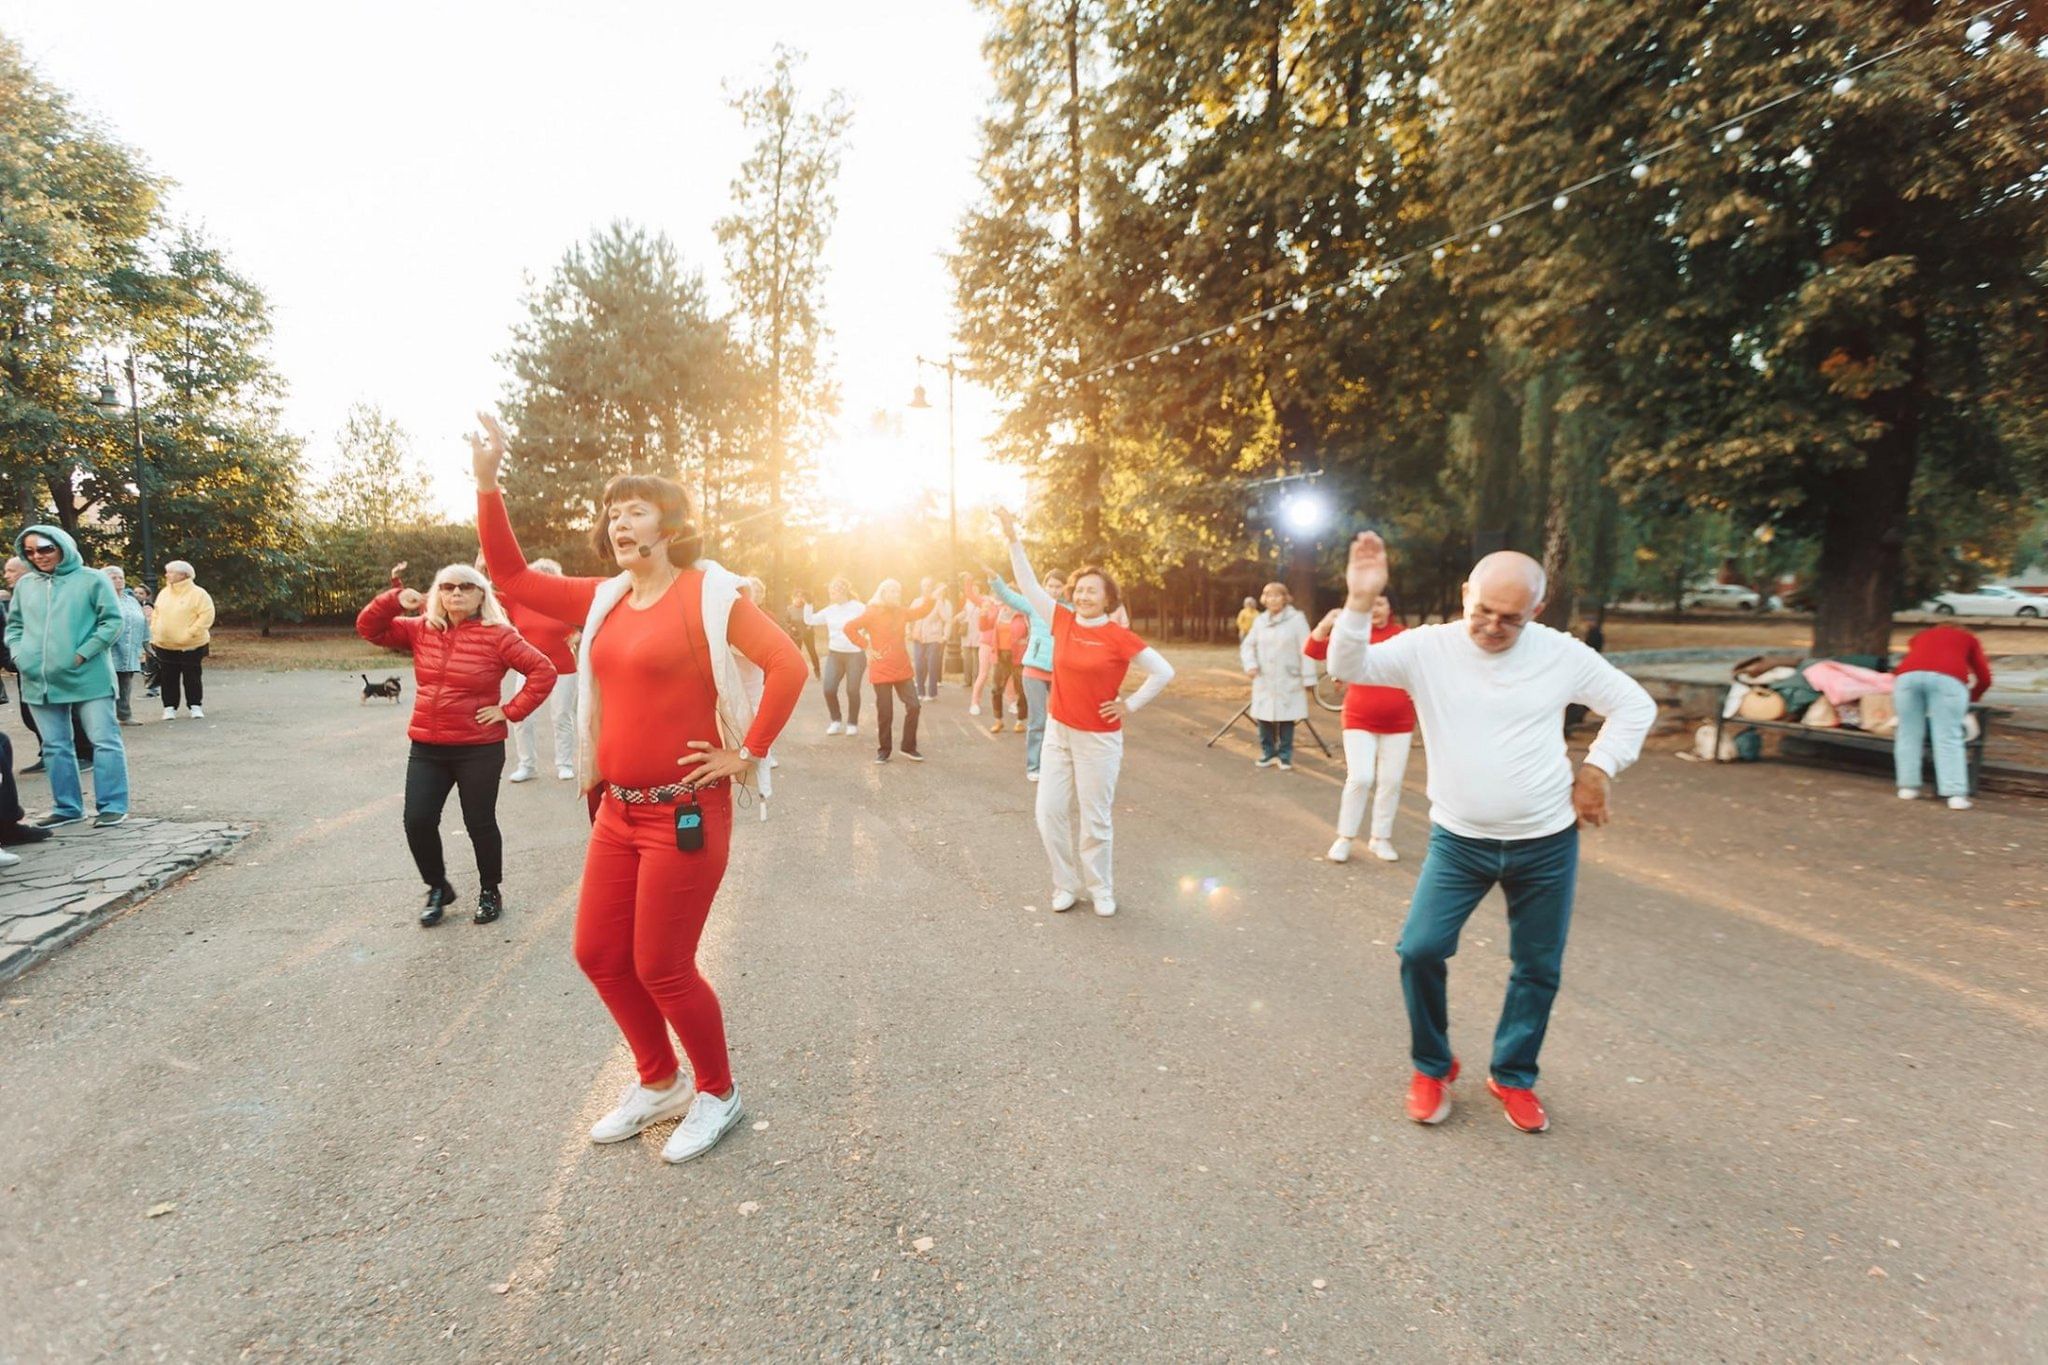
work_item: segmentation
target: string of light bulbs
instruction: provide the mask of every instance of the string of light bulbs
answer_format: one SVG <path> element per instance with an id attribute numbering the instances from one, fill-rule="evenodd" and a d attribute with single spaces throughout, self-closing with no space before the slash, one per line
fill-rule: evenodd
<path id="1" fill-rule="evenodd" d="M 1207 346 L 1280 320 L 1288 312 L 1305 313 L 1318 298 L 1344 299 L 1352 290 L 1372 290 L 1399 278 L 1403 268 L 1426 257 L 1437 263 L 1449 257 L 1452 248 L 1466 243 L 1470 252 L 1480 252 L 1486 239 L 1499 239 L 1508 223 L 1546 208 L 1562 213 L 1577 193 L 1625 175 L 1639 185 L 1649 178 L 1651 163 L 1694 145 L 1690 138 L 1677 138 L 1611 166 L 1428 243 L 1348 271 L 1343 279 L 1302 289 L 1280 301 L 1063 379 L 1048 375 L 1048 387 L 1060 393 L 1120 371 L 1133 373 L 1140 364 L 1155 364 L 1192 346 Z M 2002 0 L 1976 13 L 1958 18 L 1850 65 L 1828 76 L 1705 126 L 1703 134 L 1724 144 L 1740 143 L 1751 120 L 1794 101 L 1825 91 L 1839 97 L 1849 93 L 1862 72 L 1960 28 L 1975 43 L 1989 38 L 1993 18 L 2022 0 Z"/>

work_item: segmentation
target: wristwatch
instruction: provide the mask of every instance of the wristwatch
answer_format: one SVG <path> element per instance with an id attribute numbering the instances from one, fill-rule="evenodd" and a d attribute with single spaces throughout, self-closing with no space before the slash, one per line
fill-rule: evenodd
<path id="1" fill-rule="evenodd" d="M 759 756 L 754 755 L 744 744 L 739 747 L 737 751 L 742 760 L 749 762 L 759 762 Z"/>

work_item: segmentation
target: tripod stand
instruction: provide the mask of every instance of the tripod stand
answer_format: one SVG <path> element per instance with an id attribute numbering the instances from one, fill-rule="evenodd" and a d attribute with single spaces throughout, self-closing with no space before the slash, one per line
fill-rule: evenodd
<path id="1" fill-rule="evenodd" d="M 1205 744 L 1205 748 L 1212 747 L 1242 719 L 1248 714 L 1251 704 L 1248 700 Z M 1299 724 L 1305 725 L 1326 759 L 1333 756 L 1330 748 L 1313 725 L 1312 718 L 1304 718 Z"/>

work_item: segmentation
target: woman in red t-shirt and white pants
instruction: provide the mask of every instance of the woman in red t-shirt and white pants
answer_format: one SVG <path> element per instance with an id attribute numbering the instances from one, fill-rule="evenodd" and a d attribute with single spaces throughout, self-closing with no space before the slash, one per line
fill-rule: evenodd
<path id="1" fill-rule="evenodd" d="M 1055 649 L 1035 816 L 1055 878 L 1051 909 L 1066 912 L 1085 893 L 1100 917 L 1117 913 L 1112 874 L 1112 811 L 1123 751 L 1122 718 L 1150 702 L 1174 677 L 1172 666 L 1131 631 L 1108 617 L 1120 604 L 1116 583 L 1105 570 L 1092 566 L 1079 569 L 1066 584 L 1073 606 L 1055 602 L 1041 585 L 1016 534 L 1015 519 L 1006 509 L 998 512 L 1019 591 L 1050 624 Z M 1148 676 L 1127 702 L 1117 695 L 1132 665 Z M 1077 837 L 1072 817 L 1077 800 L 1082 821 Z"/>
<path id="2" fill-rule="evenodd" d="M 1383 861 L 1398 861 L 1391 837 L 1416 723 L 1413 701 L 1403 688 L 1353 684 L 1347 690 L 1343 711 L 1343 740 L 1348 775 L 1341 796 L 1336 838 L 1326 856 L 1331 862 L 1348 862 L 1370 798 L 1372 817 L 1368 850 Z M 1390 599 L 1383 594 L 1374 601 L 1369 642 L 1376 645 L 1405 629 L 1393 619 Z M 1342 612 L 1332 609 L 1312 633 L 1303 653 L 1315 660 L 1327 659 L 1329 637 Z"/>
<path id="3" fill-rule="evenodd" d="M 768 794 L 764 757 L 800 698 L 809 673 L 795 642 L 742 592 L 740 578 L 700 555 L 702 538 L 681 485 L 657 476 L 620 475 L 605 488 L 592 540 L 622 571 L 610 578 L 563 577 L 532 571 L 518 547 L 497 482 L 505 440 L 496 422 L 484 416 L 488 439 L 471 438 L 478 489 L 478 531 L 492 574 L 522 602 L 559 620 L 583 623 L 579 655 L 578 780 L 594 807 L 574 933 L 574 954 L 633 1051 L 639 1079 L 590 1131 L 593 1142 L 618 1142 L 667 1117 L 684 1116 L 662 1151 L 665 1160 L 681 1163 L 705 1153 L 740 1120 L 744 1108 L 731 1074 L 720 1002 L 696 965 L 697 947 L 727 864 L 735 782 Z M 759 666 L 765 678 L 758 709 L 750 701 L 740 658 Z M 690 1060 L 694 1083 L 681 1076 L 668 1032 L 672 1026 Z"/>

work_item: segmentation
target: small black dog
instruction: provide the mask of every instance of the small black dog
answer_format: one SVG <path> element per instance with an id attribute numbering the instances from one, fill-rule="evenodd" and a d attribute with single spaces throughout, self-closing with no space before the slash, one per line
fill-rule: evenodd
<path id="1" fill-rule="evenodd" d="M 395 675 L 378 682 L 373 682 L 365 675 L 360 675 L 363 680 L 362 700 L 361 704 L 366 705 L 370 699 L 387 699 L 398 704 L 402 690 L 402 679 Z"/>

